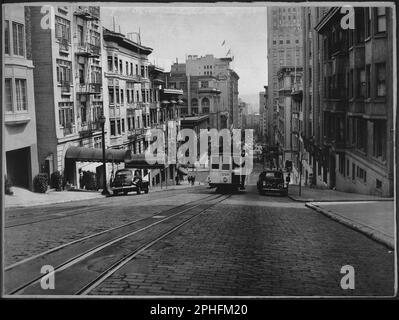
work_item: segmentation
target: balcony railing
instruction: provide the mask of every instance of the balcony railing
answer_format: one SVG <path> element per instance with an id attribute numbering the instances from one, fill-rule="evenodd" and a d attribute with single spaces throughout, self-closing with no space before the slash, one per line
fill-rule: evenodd
<path id="1" fill-rule="evenodd" d="M 58 38 L 59 42 L 59 51 L 64 52 L 69 52 L 69 40 L 65 38 Z"/>
<path id="2" fill-rule="evenodd" d="M 64 93 L 70 93 L 71 91 L 71 83 L 66 81 L 62 81 L 64 82 L 61 82 L 61 92 Z"/>
<path id="3" fill-rule="evenodd" d="M 66 135 L 73 134 L 74 132 L 74 124 L 71 122 L 67 123 L 65 123 L 65 124 L 62 130 L 63 130 L 64 137 Z"/>
<path id="4" fill-rule="evenodd" d="M 97 121 L 87 121 L 89 122 L 82 123 L 81 126 L 79 133 L 82 137 L 83 136 L 91 135 L 93 132 L 101 130 L 101 124 Z"/>
<path id="5" fill-rule="evenodd" d="M 82 44 L 78 44 L 77 50 L 76 51 L 76 55 L 87 57 L 99 57 L 101 53 L 101 48 L 98 44 L 84 43 Z"/>
<path id="6" fill-rule="evenodd" d="M 100 17 L 100 11 L 99 7 L 95 7 L 91 6 L 90 7 L 78 6 L 74 13 L 74 15 L 75 15 L 84 19 L 89 20 L 98 20 Z"/>
<path id="7" fill-rule="evenodd" d="M 77 93 L 80 94 L 101 94 L 102 90 L 101 91 L 102 85 L 102 83 L 84 83 L 86 84 L 81 84 L 77 86 Z"/>
<path id="8" fill-rule="evenodd" d="M 136 129 L 132 129 L 129 131 L 128 138 L 130 139 L 134 139 L 138 137 L 139 136 L 144 134 L 146 130 L 145 128 L 138 128 Z"/>

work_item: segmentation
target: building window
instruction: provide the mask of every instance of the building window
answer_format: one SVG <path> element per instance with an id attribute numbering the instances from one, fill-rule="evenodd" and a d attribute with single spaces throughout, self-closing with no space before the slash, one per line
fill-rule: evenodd
<path id="1" fill-rule="evenodd" d="M 355 180 L 356 167 L 354 163 L 352 163 L 352 180 Z"/>
<path id="2" fill-rule="evenodd" d="M 5 93 L 6 111 L 9 112 L 13 112 L 13 106 L 12 87 L 12 79 L 10 78 L 6 78 L 5 81 Z"/>
<path id="3" fill-rule="evenodd" d="M 366 97 L 369 98 L 371 97 L 371 70 L 370 65 L 366 65 Z"/>
<path id="4" fill-rule="evenodd" d="M 386 32 L 386 8 L 384 7 L 377 7 L 376 10 L 376 33 L 381 33 Z"/>
<path id="5" fill-rule="evenodd" d="M 71 127 L 71 126 L 74 122 L 73 107 L 73 103 L 71 102 L 60 102 L 59 105 L 59 125 L 65 128 Z"/>
<path id="6" fill-rule="evenodd" d="M 126 60 L 125 65 L 126 69 L 125 70 L 127 76 L 129 73 L 129 64 Z"/>
<path id="7" fill-rule="evenodd" d="M 141 66 L 141 76 L 144 77 L 145 77 L 145 71 L 144 66 Z"/>
<path id="8" fill-rule="evenodd" d="M 382 182 L 380 180 L 376 179 L 376 187 L 377 189 L 381 189 L 382 187 Z"/>
<path id="9" fill-rule="evenodd" d="M 341 175 L 345 176 L 345 155 L 341 153 L 339 155 L 339 171 Z"/>
<path id="10" fill-rule="evenodd" d="M 27 100 L 26 83 L 26 79 L 15 79 L 16 91 L 16 103 L 17 111 L 26 111 L 27 109 Z"/>
<path id="11" fill-rule="evenodd" d="M 386 80 L 385 82 L 386 72 L 385 63 L 379 63 L 377 64 L 376 65 L 376 81 L 377 87 L 376 85 L 377 93 L 377 97 L 385 97 L 386 93 Z"/>
<path id="12" fill-rule="evenodd" d="M 130 74 L 132 77 L 133 73 L 133 63 L 130 63 Z"/>
<path id="13" fill-rule="evenodd" d="M 126 132 L 125 131 L 125 119 L 122 119 L 122 133 Z"/>
<path id="14" fill-rule="evenodd" d="M 116 121 L 112 120 L 110 122 L 110 132 L 111 136 L 115 136 L 115 122 Z"/>
<path id="15" fill-rule="evenodd" d="M 120 102 L 119 88 L 116 88 L 115 92 L 116 91 L 115 97 L 116 95 L 116 103 L 119 104 Z"/>
<path id="16" fill-rule="evenodd" d="M 21 24 L 14 22 L 12 23 L 13 27 L 13 49 L 14 55 L 24 56 L 24 26 Z"/>
<path id="17" fill-rule="evenodd" d="M 365 16 L 364 14 L 365 20 L 365 36 L 366 38 L 370 37 L 371 33 L 371 8 L 367 7 L 366 9 L 365 7 Z"/>
<path id="18" fill-rule="evenodd" d="M 67 83 L 71 82 L 71 76 L 72 72 L 71 67 L 71 62 L 69 61 L 58 59 L 56 60 L 57 66 L 57 82 L 62 84 L 63 83 Z"/>
<path id="19" fill-rule="evenodd" d="M 350 169 L 349 160 L 346 160 L 346 175 L 349 176 L 350 174 Z"/>
<path id="20" fill-rule="evenodd" d="M 85 84 L 85 80 L 84 73 L 85 65 L 80 63 L 79 62 L 78 67 L 79 83 L 81 84 Z"/>
<path id="21" fill-rule="evenodd" d="M 83 26 L 79 25 L 77 26 L 78 40 L 78 44 L 79 46 L 83 46 L 85 44 L 84 37 L 84 33 Z"/>
<path id="22" fill-rule="evenodd" d="M 357 97 L 364 98 L 366 95 L 366 73 L 365 69 L 360 68 L 358 69 L 357 70 Z"/>
<path id="23" fill-rule="evenodd" d="M 368 133 L 367 126 L 367 120 L 361 119 L 357 119 L 356 132 L 356 148 L 364 152 L 367 152 L 367 137 Z"/>
<path id="24" fill-rule="evenodd" d="M 368 182 L 367 181 L 367 175 L 366 171 L 358 166 L 357 169 L 357 177 L 362 180 L 363 180 L 364 183 Z"/>
<path id="25" fill-rule="evenodd" d="M 122 74 L 123 72 L 123 64 L 122 60 L 119 60 L 119 73 Z"/>
<path id="26" fill-rule="evenodd" d="M 5 54 L 10 54 L 10 37 L 9 22 L 10 21 L 6 20 L 4 22 L 4 36 L 5 50 Z"/>
<path id="27" fill-rule="evenodd" d="M 81 102 L 80 110 L 81 116 L 81 124 L 86 123 L 87 119 L 87 109 L 86 102 Z"/>
<path id="28" fill-rule="evenodd" d="M 107 89 L 109 90 L 109 102 L 110 104 L 114 104 L 114 89 L 112 88 Z"/>
<path id="29" fill-rule="evenodd" d="M 376 120 L 374 121 L 373 122 L 373 156 L 383 161 L 387 160 L 386 159 L 386 143 L 387 139 L 386 128 L 386 121 L 384 120 Z"/>
<path id="30" fill-rule="evenodd" d="M 102 138 L 100 137 L 95 137 L 94 140 L 94 148 L 101 149 L 102 147 Z"/>
<path id="31" fill-rule="evenodd" d="M 70 21 L 67 20 L 60 17 L 56 16 L 55 30 L 56 38 L 59 40 L 64 40 L 68 41 L 69 44 L 70 40 Z"/>

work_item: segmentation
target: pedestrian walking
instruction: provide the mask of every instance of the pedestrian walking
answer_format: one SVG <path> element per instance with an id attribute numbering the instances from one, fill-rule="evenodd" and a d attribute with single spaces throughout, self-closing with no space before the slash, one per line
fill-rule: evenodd
<path id="1" fill-rule="evenodd" d="M 193 176 L 191 182 L 192 180 L 192 185 L 196 184 L 195 183 L 195 176 Z"/>

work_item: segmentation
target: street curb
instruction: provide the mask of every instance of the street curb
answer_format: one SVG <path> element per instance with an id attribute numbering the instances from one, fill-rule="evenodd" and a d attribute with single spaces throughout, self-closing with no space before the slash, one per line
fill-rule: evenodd
<path id="1" fill-rule="evenodd" d="M 334 200 L 328 199 L 330 200 L 316 199 L 299 199 L 294 196 L 290 195 L 288 195 L 289 198 L 294 201 L 306 203 L 311 202 L 358 202 L 377 201 L 375 202 L 384 201 L 394 201 L 394 198 L 372 199 L 346 199 L 342 200 L 338 199 L 339 200 Z"/>
<path id="2" fill-rule="evenodd" d="M 353 221 L 347 218 L 341 216 L 333 211 L 325 210 L 311 203 L 305 203 L 305 206 L 318 212 L 326 216 L 331 219 L 340 223 L 348 227 L 365 235 L 373 240 L 382 244 L 386 246 L 390 249 L 394 250 L 395 245 L 394 240 L 378 231 L 374 229 Z M 316 202 L 321 202 L 320 200 Z"/>

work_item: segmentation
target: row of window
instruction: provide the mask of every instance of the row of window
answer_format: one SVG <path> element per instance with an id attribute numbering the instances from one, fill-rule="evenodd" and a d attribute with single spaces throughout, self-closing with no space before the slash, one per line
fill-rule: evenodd
<path id="1" fill-rule="evenodd" d="M 148 66 L 143 66 L 145 65 L 139 66 L 139 65 L 132 62 L 125 61 L 125 64 L 123 63 L 124 61 L 116 56 L 108 56 L 108 71 L 113 72 L 117 72 L 121 74 L 122 75 L 132 76 L 136 75 L 140 75 L 141 77 L 148 78 Z M 140 74 L 139 71 L 139 67 L 140 69 Z"/>
<path id="2" fill-rule="evenodd" d="M 288 38 L 285 42 L 287 44 L 291 44 L 291 42 Z M 284 40 L 279 40 L 279 43 L 280 45 L 284 44 Z M 273 45 L 276 45 L 277 44 L 277 40 L 273 40 Z M 295 44 L 299 44 L 299 40 L 297 38 L 295 41 Z"/>
<path id="3" fill-rule="evenodd" d="M 25 32 L 24 25 L 16 22 L 12 22 L 11 27 L 12 25 L 12 34 L 10 28 L 10 21 L 5 19 L 4 24 L 4 44 L 5 54 L 11 55 L 11 54 L 24 57 L 25 55 Z"/>
<path id="4" fill-rule="evenodd" d="M 329 32 L 325 34 L 323 42 L 325 59 L 331 59 L 334 53 L 340 50 L 347 50 L 355 44 L 361 44 L 373 34 L 378 35 L 384 35 L 387 30 L 387 8 L 383 7 L 376 8 L 355 8 L 355 29 L 342 29 L 340 25 L 334 25 Z"/>
<path id="5" fill-rule="evenodd" d="M 145 103 L 152 102 L 156 102 L 160 99 L 157 91 L 152 89 L 147 90 L 142 88 L 141 95 L 139 90 L 130 89 L 126 89 L 126 102 L 129 103 L 143 102 Z M 124 96 L 125 89 L 114 88 L 110 87 L 109 89 L 109 103 L 112 104 L 116 103 L 118 104 L 122 103 L 123 105 L 125 101 Z M 141 101 L 140 99 L 141 96 Z"/>
<path id="6" fill-rule="evenodd" d="M 5 107 L 6 112 L 16 112 L 27 111 L 28 106 L 27 105 L 27 88 L 26 79 L 12 78 L 5 78 L 5 101 L 6 109 Z"/>
<path id="7" fill-rule="evenodd" d="M 324 78 L 324 93 L 327 98 L 345 98 L 345 94 L 349 98 L 371 98 L 373 94 L 376 98 L 386 97 L 386 63 L 375 63 L 372 71 L 372 65 L 368 64 L 363 68 L 351 69 L 346 74 L 340 73 Z M 374 93 L 371 91 L 374 87 Z M 372 82 L 374 78 L 374 84 Z"/>

